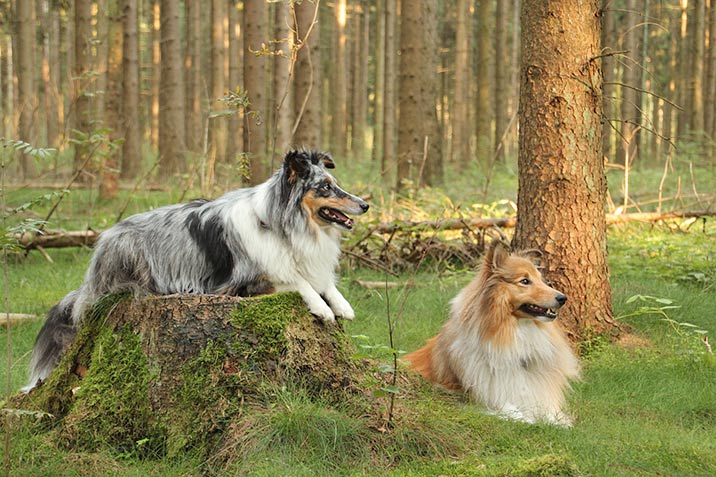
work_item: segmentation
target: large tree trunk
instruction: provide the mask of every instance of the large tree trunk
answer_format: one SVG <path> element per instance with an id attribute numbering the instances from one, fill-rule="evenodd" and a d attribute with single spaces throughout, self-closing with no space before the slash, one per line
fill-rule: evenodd
<path id="1" fill-rule="evenodd" d="M 139 103 L 139 70 L 138 15 L 137 0 L 124 0 L 122 4 L 123 12 L 123 22 L 122 93 L 122 116 L 124 135 L 124 141 L 122 149 L 121 177 L 128 179 L 136 178 L 139 173 L 141 165 L 141 141 Z"/>
<path id="2" fill-rule="evenodd" d="M 185 169 L 185 134 L 184 111 L 185 103 L 181 46 L 179 4 L 173 0 L 162 0 L 161 7 L 161 72 L 159 102 L 160 110 L 159 149 L 161 171 L 165 176 L 180 172 Z"/>
<path id="3" fill-rule="evenodd" d="M 546 277 L 570 298 L 562 314 L 564 326 L 576 337 L 582 337 L 586 329 L 599 333 L 609 332 L 614 328 L 606 251 L 606 229 L 604 207 L 606 196 L 606 180 L 601 152 L 602 144 L 602 74 L 597 57 L 600 51 L 599 0 L 591 0 L 580 6 L 572 2 L 525 0 L 522 11 L 522 49 L 523 59 L 521 76 L 518 214 L 513 247 L 518 249 L 536 248 L 544 252 Z"/>
<path id="4" fill-rule="evenodd" d="M 139 300 L 109 296 L 101 299 L 87 316 L 75 340 L 47 381 L 27 395 L 18 397 L 22 408 L 47 411 L 55 416 L 53 439 L 74 449 L 92 450 L 98 447 L 133 448 L 138 439 L 147 439 L 148 446 L 177 457 L 188 449 L 202 449 L 210 456 L 224 445 L 245 411 L 275 401 L 277 392 L 284 386 L 304 390 L 306 395 L 337 403 L 358 392 L 359 369 L 352 357 L 353 347 L 339 324 L 325 324 L 311 315 L 297 294 L 280 294 L 248 299 L 221 296 L 193 295 L 155 296 Z"/>

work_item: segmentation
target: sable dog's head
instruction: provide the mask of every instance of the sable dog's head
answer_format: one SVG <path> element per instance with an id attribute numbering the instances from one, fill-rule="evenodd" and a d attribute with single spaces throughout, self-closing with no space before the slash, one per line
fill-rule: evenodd
<path id="1" fill-rule="evenodd" d="M 363 214 L 368 210 L 369 206 L 365 201 L 345 191 L 339 187 L 335 179 L 327 170 L 335 168 L 334 162 L 329 154 L 322 152 L 299 150 L 292 150 L 285 157 L 283 167 L 288 186 L 301 197 L 300 204 L 307 216 L 308 220 L 321 227 L 335 226 L 341 229 L 351 229 L 355 222 L 348 214 Z"/>
<path id="2" fill-rule="evenodd" d="M 513 316 L 519 319 L 535 319 L 539 321 L 549 322 L 554 320 L 557 316 L 557 310 L 567 302 L 567 297 L 559 291 L 546 284 L 534 261 L 531 252 L 521 252 L 510 254 L 501 244 L 497 243 L 491 247 L 486 255 L 483 271 L 486 282 L 495 294 L 507 302 Z"/>

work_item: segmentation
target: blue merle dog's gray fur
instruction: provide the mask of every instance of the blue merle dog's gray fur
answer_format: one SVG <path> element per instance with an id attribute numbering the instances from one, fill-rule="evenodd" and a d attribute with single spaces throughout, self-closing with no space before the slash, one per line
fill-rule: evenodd
<path id="1" fill-rule="evenodd" d="M 290 245 L 296 236 L 305 236 L 309 227 L 306 211 L 301 206 L 304 195 L 331 174 L 324 169 L 333 167 L 332 159 L 326 153 L 298 150 L 287 153 L 281 168 L 267 181 L 259 186 L 232 191 L 212 201 L 202 200 L 159 208 L 127 218 L 101 234 L 83 283 L 79 289 L 70 293 L 51 309 L 35 343 L 31 365 L 30 388 L 46 378 L 56 365 L 64 349 L 74 340 L 78 326 L 86 310 L 101 296 L 110 293 L 130 291 L 136 294 L 171 294 L 178 293 L 201 294 L 228 294 L 236 296 L 249 296 L 271 292 L 273 287 L 261 267 L 248 256 L 246 248 L 258 244 L 244 243 L 236 221 L 255 221 L 258 226 L 278 236 Z M 233 214 L 235 203 L 260 200 L 262 204 L 255 216 L 237 217 Z M 363 213 L 368 207 L 366 203 L 335 186 L 334 193 L 348 197 L 356 203 L 360 210 L 348 213 Z"/>

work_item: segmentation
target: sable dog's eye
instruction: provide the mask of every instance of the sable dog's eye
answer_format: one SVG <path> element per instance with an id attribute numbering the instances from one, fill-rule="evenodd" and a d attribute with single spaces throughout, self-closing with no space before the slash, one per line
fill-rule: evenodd
<path id="1" fill-rule="evenodd" d="M 526 278 L 523 279 L 518 282 L 523 285 L 530 285 L 532 283 L 530 279 Z"/>

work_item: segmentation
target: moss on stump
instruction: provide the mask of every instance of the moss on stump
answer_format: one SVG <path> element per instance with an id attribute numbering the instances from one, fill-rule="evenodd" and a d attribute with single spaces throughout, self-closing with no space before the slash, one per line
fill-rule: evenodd
<path id="1" fill-rule="evenodd" d="M 89 450 L 104 446 L 133 451 L 140 447 L 154 454 L 176 454 L 191 449 L 208 455 L 220 446 L 224 434 L 249 406 L 268 406 L 279 389 L 289 387 L 323 401 L 337 403 L 356 394 L 363 373 L 352 358 L 353 346 L 339 324 L 326 324 L 311 315 L 298 294 L 288 293 L 247 299 L 223 296 L 193 295 L 154 296 L 138 300 L 125 296 L 108 296 L 99 301 L 85 320 L 76 340 L 47 381 L 20 400 L 19 407 L 53 413 L 52 434 L 58 444 Z"/>

